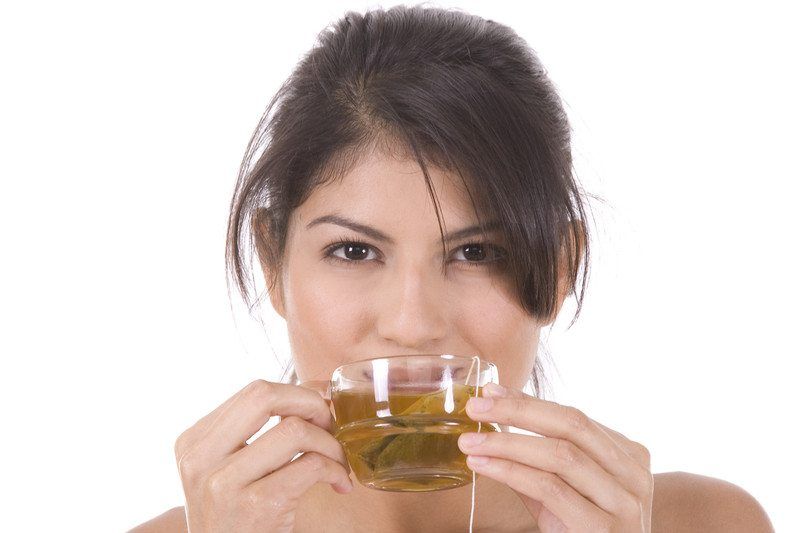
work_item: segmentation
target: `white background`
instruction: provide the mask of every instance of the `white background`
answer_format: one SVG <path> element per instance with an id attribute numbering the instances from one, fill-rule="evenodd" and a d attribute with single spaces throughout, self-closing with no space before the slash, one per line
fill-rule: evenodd
<path id="1" fill-rule="evenodd" d="M 123 531 L 183 501 L 173 457 L 173 439 L 193 422 L 254 378 L 277 380 L 288 353 L 283 322 L 267 307 L 265 334 L 234 297 L 231 310 L 223 272 L 226 216 L 238 166 L 248 139 L 270 97 L 323 28 L 348 11 L 379 6 L 355 2 L 223 3 L 120 2 L 22 2 L 0 9 L 0 231 L 3 237 L 0 288 L 3 525 L 8 531 Z M 798 441 L 796 437 L 797 309 L 798 80 L 796 19 L 783 4 L 675 3 L 656 5 L 598 3 L 542 5 L 466 1 L 451 5 L 511 26 L 538 52 L 565 101 L 574 126 L 578 176 L 587 190 L 606 200 L 594 203 L 594 261 L 583 313 L 573 328 L 565 330 L 575 306 L 570 302 L 546 339 L 555 401 L 572 405 L 650 448 L 655 472 L 679 470 L 721 478 L 742 486 L 762 502 L 778 531 L 800 531 L 797 509 Z"/>

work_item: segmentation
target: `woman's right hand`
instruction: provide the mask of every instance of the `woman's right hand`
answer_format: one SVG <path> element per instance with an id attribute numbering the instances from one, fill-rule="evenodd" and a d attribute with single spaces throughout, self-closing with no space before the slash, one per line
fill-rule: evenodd
<path id="1" fill-rule="evenodd" d="M 341 445 L 331 434 L 333 419 L 328 405 L 318 392 L 299 386 L 270 382 L 260 379 L 252 382 L 180 435 L 175 442 L 175 455 L 185 495 L 185 510 L 189 531 L 193 533 L 271 531 L 289 532 L 293 530 L 298 499 L 317 482 L 330 483 L 335 491 L 341 494 L 349 493 L 354 487 L 349 477 L 350 469 Z M 280 415 L 281 421 L 249 444 L 245 442 L 262 428 L 272 415 Z M 296 459 L 291 459 L 300 452 L 305 452 Z"/>

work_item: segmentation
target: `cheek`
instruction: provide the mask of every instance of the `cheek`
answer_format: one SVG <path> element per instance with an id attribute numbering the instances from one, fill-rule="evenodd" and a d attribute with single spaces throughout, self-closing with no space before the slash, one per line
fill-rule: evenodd
<path id="1" fill-rule="evenodd" d="M 368 324 L 365 299 L 363 293 L 363 284 L 356 283 L 353 276 L 332 275 L 319 268 L 295 268 L 293 277 L 288 280 L 285 288 L 286 302 L 286 318 L 290 342 L 298 371 L 304 367 L 308 373 L 328 375 L 338 365 L 353 357 L 350 353 L 358 342 L 367 334 Z"/>
<path id="2" fill-rule="evenodd" d="M 510 299 L 509 295 L 494 289 L 483 292 L 481 299 L 460 297 L 458 304 L 458 329 L 465 337 L 469 344 L 475 347 L 488 359 L 497 364 L 504 382 L 512 375 L 519 374 L 527 364 L 532 364 L 537 340 L 537 325 L 534 319 L 528 315 Z"/>

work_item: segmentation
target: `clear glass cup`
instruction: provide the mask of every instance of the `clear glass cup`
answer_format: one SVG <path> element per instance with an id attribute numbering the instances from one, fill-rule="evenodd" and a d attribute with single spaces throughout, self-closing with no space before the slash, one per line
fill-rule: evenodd
<path id="1" fill-rule="evenodd" d="M 466 458 L 457 445 L 458 436 L 463 432 L 500 431 L 494 423 L 478 423 L 469 418 L 465 410 L 468 397 L 482 395 L 482 387 L 489 382 L 498 383 L 498 373 L 495 364 L 482 358 L 444 354 L 418 354 L 382 357 L 349 363 L 336 368 L 329 382 L 305 382 L 300 385 L 316 389 L 331 401 L 335 422 L 334 435 L 343 446 L 352 470 L 361 484 L 371 488 L 390 491 L 431 491 L 458 487 L 472 482 L 472 471 L 466 466 Z"/>

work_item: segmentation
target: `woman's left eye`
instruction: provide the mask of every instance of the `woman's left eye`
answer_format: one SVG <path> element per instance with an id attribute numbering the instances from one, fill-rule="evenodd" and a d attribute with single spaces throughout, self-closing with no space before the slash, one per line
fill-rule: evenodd
<path id="1" fill-rule="evenodd" d="M 504 251 L 499 247 L 486 243 L 471 243 L 457 247 L 455 255 L 461 254 L 470 266 L 480 265 L 484 263 L 494 263 L 501 260 L 505 257 Z"/>

